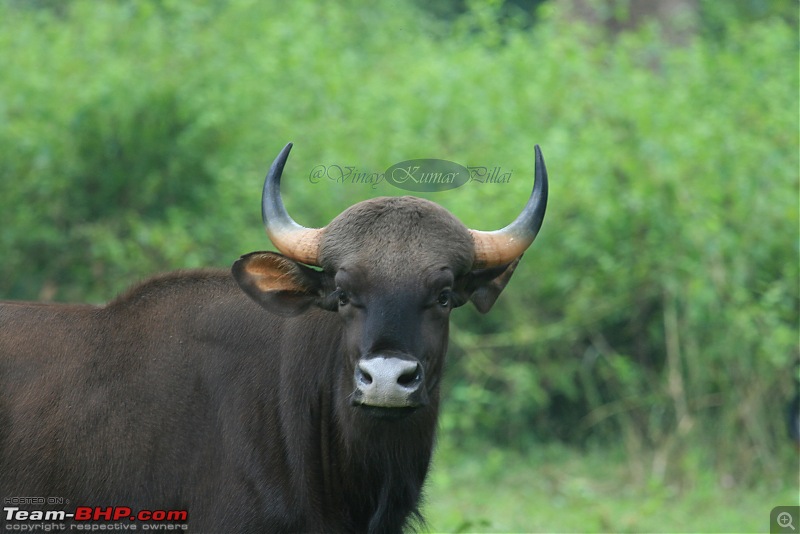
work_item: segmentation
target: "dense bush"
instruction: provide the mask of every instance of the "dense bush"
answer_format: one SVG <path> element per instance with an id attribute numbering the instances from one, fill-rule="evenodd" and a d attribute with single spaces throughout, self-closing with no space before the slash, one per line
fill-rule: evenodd
<path id="1" fill-rule="evenodd" d="M 551 176 L 551 203 L 542 233 L 491 315 L 460 309 L 455 315 L 443 426 L 445 443 L 492 441 L 522 448 L 542 439 L 590 446 L 622 441 L 641 474 L 687 476 L 699 465 L 711 464 L 743 481 L 781 471 L 785 403 L 793 391 L 792 364 L 798 357 L 798 85 L 796 28 L 777 17 L 744 24 L 731 17 L 715 38 L 696 38 L 678 48 L 661 40 L 657 26 L 611 38 L 575 23 L 547 3 L 531 28 L 497 24 L 491 9 L 477 9 L 445 22 L 432 20 L 413 8 L 389 4 L 233 2 L 76 2 L 0 3 L 0 124 L 0 295 L 9 298 L 104 301 L 139 278 L 161 269 L 230 264 L 238 255 L 269 246 L 260 227 L 260 181 L 271 159 L 287 140 L 297 143 L 287 169 L 286 204 L 304 225 L 321 225 L 351 203 L 374 195 L 403 193 L 384 184 L 374 187 L 326 180 L 313 185 L 307 176 L 316 165 L 354 166 L 370 173 L 411 157 L 433 157 L 512 171 L 510 184 L 471 184 L 449 192 L 428 195 L 477 229 L 496 228 L 508 222 L 524 204 L 532 183 L 532 144 L 541 143 Z"/>

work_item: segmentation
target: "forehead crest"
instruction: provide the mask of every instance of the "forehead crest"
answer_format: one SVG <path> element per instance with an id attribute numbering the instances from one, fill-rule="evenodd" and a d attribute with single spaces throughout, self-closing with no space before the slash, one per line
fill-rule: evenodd
<path id="1" fill-rule="evenodd" d="M 335 269 L 347 261 L 368 265 L 408 263 L 422 267 L 428 265 L 447 266 L 458 272 L 465 272 L 472 265 L 474 253 L 472 238 L 469 231 L 458 219 L 445 209 L 433 202 L 419 198 L 407 196 L 403 197 L 381 197 L 361 202 L 347 209 L 327 226 L 320 242 L 320 262 L 323 267 Z"/>

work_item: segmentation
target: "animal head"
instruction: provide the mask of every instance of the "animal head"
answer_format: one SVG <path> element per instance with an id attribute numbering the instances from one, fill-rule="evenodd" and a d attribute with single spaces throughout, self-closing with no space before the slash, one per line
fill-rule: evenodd
<path id="1" fill-rule="evenodd" d="M 287 145 L 276 158 L 265 181 L 261 210 L 268 235 L 281 254 L 260 251 L 243 256 L 233 267 L 233 275 L 246 294 L 269 311 L 286 316 L 296 316 L 315 306 L 341 317 L 343 361 L 342 389 L 352 392 L 349 403 L 369 414 L 384 417 L 400 417 L 429 404 L 437 393 L 448 337 L 449 315 L 453 309 L 471 302 L 483 313 L 488 311 L 508 282 L 524 251 L 533 242 L 543 221 L 548 195 L 547 173 L 538 145 L 535 150 L 536 165 L 534 189 L 522 213 L 508 226 L 492 233 L 468 229 L 452 214 L 434 202 L 414 197 L 384 197 L 363 201 L 345 210 L 324 228 L 312 229 L 297 224 L 287 213 L 280 195 L 280 179 L 292 144 Z"/>

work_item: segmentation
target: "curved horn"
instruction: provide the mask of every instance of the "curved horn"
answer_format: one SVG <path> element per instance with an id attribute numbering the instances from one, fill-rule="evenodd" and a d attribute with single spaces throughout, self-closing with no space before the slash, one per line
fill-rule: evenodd
<path id="1" fill-rule="evenodd" d="M 293 143 L 288 143 L 276 158 L 272 164 L 265 180 L 262 197 L 262 215 L 266 231 L 270 239 L 277 249 L 286 256 L 294 260 L 310 265 L 318 266 L 318 252 L 321 236 L 324 229 L 314 229 L 301 226 L 292 219 L 286 210 L 280 194 L 280 180 L 287 159 Z"/>
<path id="2" fill-rule="evenodd" d="M 548 195 L 548 187 L 547 172 L 540 148 L 536 144 L 535 149 L 535 183 L 530 197 L 525 207 L 518 217 L 510 224 L 502 229 L 490 232 L 471 230 L 475 248 L 475 256 L 473 268 L 486 268 L 508 264 L 523 253 L 535 239 L 544 219 Z"/>

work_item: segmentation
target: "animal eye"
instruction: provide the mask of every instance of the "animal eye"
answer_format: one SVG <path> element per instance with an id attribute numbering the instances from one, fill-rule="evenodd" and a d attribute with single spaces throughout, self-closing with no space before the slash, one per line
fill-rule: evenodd
<path id="1" fill-rule="evenodd" d="M 338 293 L 337 299 L 339 307 L 340 306 L 345 306 L 350 303 L 350 298 L 347 292 L 343 290 L 339 290 Z"/>
<path id="2" fill-rule="evenodd" d="M 437 296 L 437 302 L 440 306 L 444 307 L 448 307 L 450 305 L 450 301 L 451 295 L 450 290 L 444 290 Z"/>

